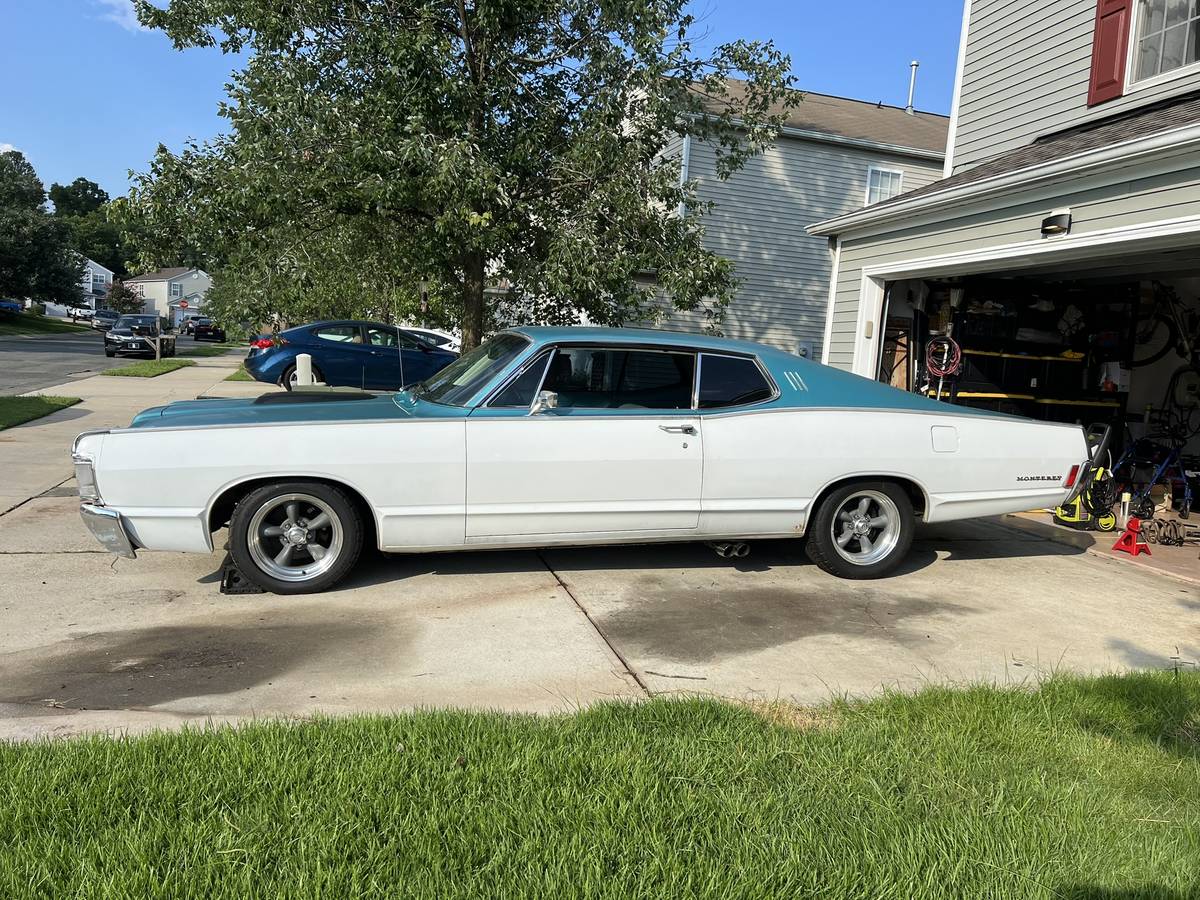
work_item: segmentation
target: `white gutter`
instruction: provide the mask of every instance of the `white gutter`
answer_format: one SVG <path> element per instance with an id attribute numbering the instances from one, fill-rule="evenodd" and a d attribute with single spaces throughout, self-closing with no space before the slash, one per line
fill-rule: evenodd
<path id="1" fill-rule="evenodd" d="M 825 236 L 842 233 L 860 227 L 908 218 L 917 213 L 1006 192 L 1016 187 L 1026 187 L 1066 175 L 1073 176 L 1135 162 L 1141 158 L 1171 150 L 1185 150 L 1200 143 L 1200 124 L 1191 124 L 1142 138 L 1136 138 L 1098 149 L 1085 151 L 947 189 L 860 210 L 815 224 L 806 229 L 810 235 Z"/>
<path id="2" fill-rule="evenodd" d="M 972 0 L 964 0 L 964 6 L 960 36 L 960 42 L 958 55 L 956 76 L 947 141 L 943 177 L 949 177 L 953 172 L 953 164 L 955 144 L 957 137 L 962 88 L 964 76 L 968 36 L 970 24 Z"/>

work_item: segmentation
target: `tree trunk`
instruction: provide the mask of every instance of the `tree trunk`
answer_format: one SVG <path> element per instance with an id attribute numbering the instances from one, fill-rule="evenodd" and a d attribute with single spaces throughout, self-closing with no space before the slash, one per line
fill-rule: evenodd
<path id="1" fill-rule="evenodd" d="M 464 260 L 462 333 L 461 347 L 464 353 L 478 346 L 482 342 L 483 336 L 485 313 L 484 291 L 485 285 L 485 261 L 482 254 L 473 253 L 467 255 Z"/>

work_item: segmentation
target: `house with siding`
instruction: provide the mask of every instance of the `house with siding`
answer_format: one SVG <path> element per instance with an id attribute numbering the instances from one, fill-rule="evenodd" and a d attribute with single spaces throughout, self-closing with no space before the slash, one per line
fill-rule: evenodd
<path id="1" fill-rule="evenodd" d="M 733 261 L 739 288 L 719 327 L 726 336 L 762 341 L 816 358 L 822 353 L 831 263 L 826 239 L 805 233 L 806 224 L 843 214 L 929 184 L 942 176 L 948 119 L 944 116 L 886 105 L 805 92 L 791 110 L 774 146 L 724 181 L 717 177 L 715 147 L 686 137 L 675 149 L 681 160 L 681 178 L 695 180 L 699 200 L 715 204 L 704 219 L 705 247 Z M 662 324 L 672 329 L 700 327 L 701 318 L 675 313 Z"/>
<path id="2" fill-rule="evenodd" d="M 101 308 L 111 286 L 115 272 L 89 258 L 85 258 L 81 274 L 80 284 L 86 306 L 92 309 Z"/>
<path id="3" fill-rule="evenodd" d="M 150 313 L 155 312 L 173 326 L 178 325 L 186 313 L 202 312 L 205 296 L 212 283 L 210 276 L 202 270 L 190 267 L 169 267 L 129 278 L 125 283 L 140 293 L 144 300 L 143 312 Z"/>
<path id="4" fill-rule="evenodd" d="M 1170 345 L 1170 321 L 1187 322 L 1200 308 L 1200 15 L 1194 0 L 966 0 L 944 177 L 873 206 L 824 218 L 807 233 L 830 241 L 831 273 L 824 362 L 912 390 L 934 390 L 929 368 L 955 370 L 937 385 L 958 402 L 1052 419 L 1089 422 L 1123 413 L 1130 422 L 1199 400 L 1195 385 L 1186 386 L 1186 361 Z"/>

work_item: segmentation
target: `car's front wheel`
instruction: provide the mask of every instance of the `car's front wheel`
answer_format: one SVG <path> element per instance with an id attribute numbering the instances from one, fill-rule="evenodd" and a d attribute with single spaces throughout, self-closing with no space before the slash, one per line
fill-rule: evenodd
<path id="1" fill-rule="evenodd" d="M 807 555 L 823 570 L 839 577 L 854 579 L 880 578 L 892 572 L 907 554 L 911 546 L 915 525 L 915 518 L 911 501 L 903 489 L 891 482 L 862 481 L 841 486 L 824 498 L 810 520 L 806 547 Z"/>
<path id="2" fill-rule="evenodd" d="M 364 532 L 361 514 L 348 496 L 339 488 L 319 482 L 295 481 L 268 485 L 254 490 L 239 502 L 230 520 L 230 551 L 236 565 L 247 578 L 265 590 L 278 594 L 316 593 L 334 586 L 353 568 L 361 552 Z"/>

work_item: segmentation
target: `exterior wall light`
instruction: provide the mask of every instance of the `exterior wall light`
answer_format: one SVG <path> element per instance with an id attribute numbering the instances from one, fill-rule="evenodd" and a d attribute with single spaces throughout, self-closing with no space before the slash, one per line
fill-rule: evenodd
<path id="1" fill-rule="evenodd" d="M 1043 237 L 1059 236 L 1069 234 L 1072 226 L 1072 214 L 1070 209 L 1055 210 L 1046 218 L 1041 221 L 1041 233 Z"/>

